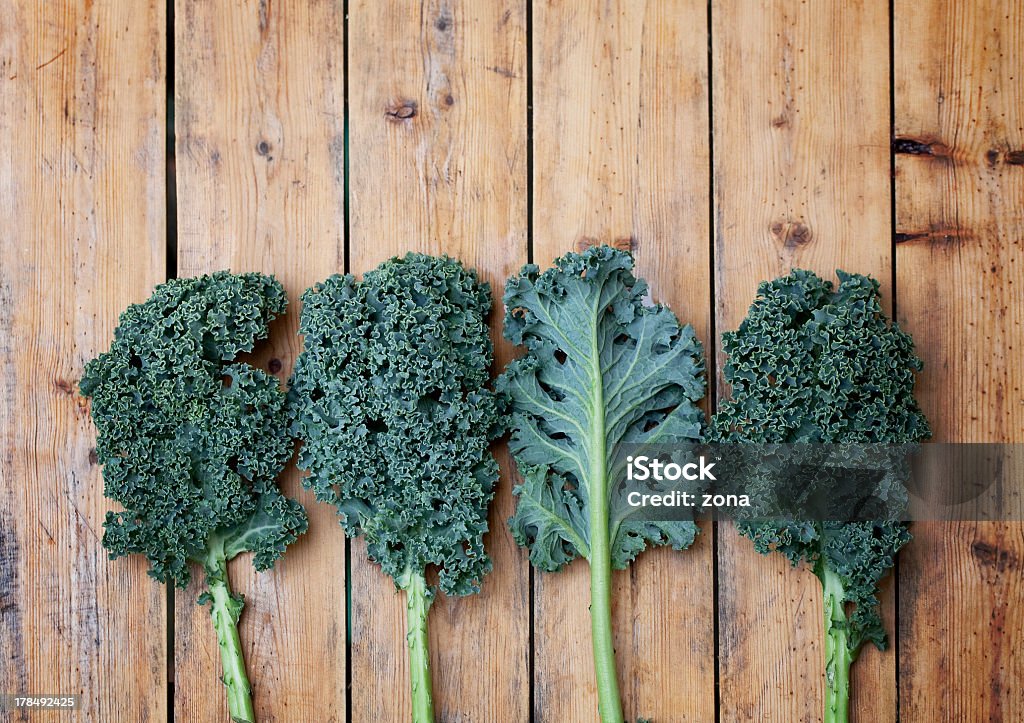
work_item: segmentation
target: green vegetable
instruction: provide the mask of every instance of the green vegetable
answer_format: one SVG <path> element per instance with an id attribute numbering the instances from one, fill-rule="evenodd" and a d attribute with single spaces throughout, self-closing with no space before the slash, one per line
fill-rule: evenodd
<path id="1" fill-rule="evenodd" d="M 81 394 L 92 398 L 91 414 L 98 431 L 96 454 L 103 467 L 106 495 L 124 506 L 124 512 L 107 512 L 103 542 L 111 559 L 139 552 L 149 558 L 151 577 L 185 587 L 190 579 L 190 562 L 202 564 L 208 588 L 198 602 L 209 602 L 219 644 L 230 713 L 234 721 L 255 720 L 237 629 L 244 599 L 229 589 L 226 562 L 242 552 L 253 551 L 256 570 L 267 570 L 308 526 L 302 506 L 281 494 L 274 480 L 292 454 L 285 396 L 275 378 L 245 363 L 231 363 L 240 352 L 251 351 L 255 340 L 267 336 L 269 321 L 284 311 L 287 299 L 278 281 L 255 273 L 238 275 L 222 272 L 198 278 L 173 280 L 158 286 L 149 301 L 129 307 L 121 316 L 111 348 L 87 364 L 81 384 Z"/>
<path id="2" fill-rule="evenodd" d="M 411 254 L 387 261 L 358 282 L 351 276 L 334 276 L 304 293 L 301 328 L 306 344 L 293 373 L 291 393 L 295 435 L 304 442 L 298 464 L 311 473 L 305 482 L 321 501 L 334 503 L 346 534 L 365 536 L 369 554 L 407 595 L 407 620 L 414 722 L 433 721 L 426 614 L 434 594 L 425 577 L 427 566 L 437 566 L 441 591 L 460 596 L 478 591 L 481 578 L 492 568 L 483 544 L 488 508 L 494 494 L 499 469 L 487 447 L 501 432 L 497 399 L 487 387 L 493 352 L 486 321 L 491 305 L 490 288 L 454 259 Z"/>
<path id="3" fill-rule="evenodd" d="M 700 439 L 703 415 L 695 404 L 704 393 L 702 351 L 691 326 L 683 327 L 666 307 L 645 305 L 646 283 L 633 277 L 631 256 L 602 245 L 557 259 L 554 267 L 541 274 L 535 265 L 527 265 L 506 287 L 505 337 L 526 348 L 526 355 L 510 364 L 496 386 L 512 400 L 513 430 L 510 445 L 524 482 L 515 489 L 519 503 L 510 524 L 517 543 L 529 547 L 531 563 L 545 571 L 556 571 L 579 555 L 590 564 L 592 638 L 601 720 L 607 723 L 623 721 L 615 667 L 611 622 L 611 570 L 625 568 L 648 544 L 687 548 L 698 530 L 692 521 L 649 522 L 613 519 L 610 513 L 611 473 L 619 446 L 625 443 L 675 443 Z"/>
<path id="4" fill-rule="evenodd" d="M 712 436 L 722 441 L 781 443 L 913 443 L 930 437 L 928 425 L 913 395 L 916 372 L 922 369 L 910 336 L 886 320 L 879 303 L 878 282 L 868 277 L 838 271 L 839 288 L 807 271 L 797 270 L 787 276 L 760 285 L 758 296 L 737 331 L 722 335 L 727 359 L 723 377 L 732 387 L 732 394 L 714 417 Z M 887 639 L 879 613 L 878 588 L 880 580 L 892 568 L 897 551 L 911 539 L 906 525 L 889 519 L 870 522 L 741 522 L 737 525 L 761 553 L 780 552 L 795 566 L 806 561 L 822 583 L 824 602 L 826 697 L 824 723 L 848 721 L 849 669 L 863 643 L 870 641 L 883 650 Z M 771 490 L 754 490 L 754 496 L 771 494 Z"/>

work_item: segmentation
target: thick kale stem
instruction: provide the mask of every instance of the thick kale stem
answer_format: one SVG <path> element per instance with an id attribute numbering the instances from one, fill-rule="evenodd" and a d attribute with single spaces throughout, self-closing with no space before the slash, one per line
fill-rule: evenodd
<path id="1" fill-rule="evenodd" d="M 611 596 L 611 563 L 607 532 L 601 533 L 595 527 L 592 542 L 590 566 L 591 588 L 591 614 L 593 653 L 598 695 L 599 712 L 601 723 L 622 723 L 624 719 L 617 680 L 612 627 Z M 605 515 L 605 528 L 607 531 L 607 515 Z"/>
<path id="2" fill-rule="evenodd" d="M 247 675 L 237 626 L 244 604 L 241 596 L 232 594 L 228 583 L 226 560 L 222 539 L 214 538 L 211 542 L 205 565 L 207 576 L 208 598 L 211 603 L 211 615 L 221 654 L 223 673 L 222 681 L 226 685 L 229 715 L 234 723 L 254 723 L 255 719 L 251 696 L 251 688 Z"/>
<path id="3" fill-rule="evenodd" d="M 825 639 L 825 700 L 824 723 L 849 723 L 850 668 L 854 658 L 854 653 L 849 646 L 849 634 L 848 623 L 844 607 L 845 593 L 840 577 L 824 564 L 821 577 L 823 588 Z"/>
<path id="4" fill-rule="evenodd" d="M 592 644 L 600 719 L 604 723 L 623 723 L 623 715 L 616 673 L 611 606 L 611 550 L 607 469 L 606 430 L 605 426 L 603 376 L 600 364 L 600 351 L 597 346 L 598 332 L 595 326 L 592 335 L 590 376 L 594 394 L 594 411 L 591 422 L 591 439 L 596 441 L 596 448 L 591 450 L 590 478 L 597 489 L 591 489 L 590 502 L 591 553 L 590 558 Z"/>
<path id="5" fill-rule="evenodd" d="M 400 581 L 400 586 L 405 589 L 407 597 L 407 641 L 409 652 L 413 723 L 433 723 L 434 719 L 429 653 L 428 612 L 431 601 L 423 572 L 407 571 Z"/>

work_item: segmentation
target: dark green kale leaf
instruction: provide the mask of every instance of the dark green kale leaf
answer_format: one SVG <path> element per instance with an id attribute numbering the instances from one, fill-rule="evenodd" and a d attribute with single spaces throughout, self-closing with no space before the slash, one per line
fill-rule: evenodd
<path id="1" fill-rule="evenodd" d="M 370 557 L 404 589 L 431 564 L 439 568 L 439 585 L 445 593 L 460 595 L 475 592 L 492 565 L 482 543 L 499 470 L 488 446 L 502 432 L 497 399 L 487 387 L 493 352 L 486 321 L 492 304 L 489 286 L 455 260 L 415 254 L 389 260 L 357 282 L 352 276 L 333 276 L 304 293 L 300 329 L 306 340 L 292 379 L 290 397 L 295 418 L 293 433 L 303 442 L 298 465 L 311 472 L 305 482 L 320 500 L 334 504 L 347 535 L 365 535 Z"/>
<path id="2" fill-rule="evenodd" d="M 208 559 L 212 549 L 230 558 L 242 551 L 254 551 L 254 567 L 267 570 L 308 525 L 302 505 L 283 496 L 274 481 L 292 454 L 284 394 L 275 378 L 247 364 L 232 362 L 240 352 L 251 351 L 255 341 L 267 335 L 269 321 L 284 311 L 287 297 L 275 279 L 255 273 L 236 275 L 223 272 L 197 278 L 172 280 L 157 287 L 149 301 L 131 306 L 122 314 L 110 349 L 88 363 L 81 384 L 81 394 L 91 398 L 91 414 L 98 432 L 96 454 L 103 467 L 105 494 L 125 507 L 123 512 L 107 512 L 103 542 L 112 559 L 137 552 L 149 558 L 152 577 L 184 587 L 190 580 L 189 561 L 205 564 L 208 572 L 219 566 Z"/>
<path id="3" fill-rule="evenodd" d="M 723 334 L 723 345 L 727 358 L 723 374 L 733 391 L 713 419 L 712 439 L 727 442 L 859 444 L 904 444 L 922 441 L 930 436 L 929 426 L 914 396 L 915 374 L 923 368 L 909 335 L 887 320 L 881 308 L 878 282 L 869 277 L 838 271 L 839 288 L 808 271 L 795 270 L 787 276 L 760 285 L 757 297 L 737 331 Z M 854 604 L 846 642 L 854 653 L 867 640 L 883 648 L 886 636 L 878 612 L 878 583 L 892 566 L 897 551 L 911 538 L 905 523 L 881 519 L 874 522 L 806 521 L 740 522 L 739 527 L 761 553 L 780 552 L 795 565 L 806 561 L 824 583 L 827 576 L 837 576 L 846 602 Z M 774 490 L 751 490 L 754 497 L 769 497 Z"/>

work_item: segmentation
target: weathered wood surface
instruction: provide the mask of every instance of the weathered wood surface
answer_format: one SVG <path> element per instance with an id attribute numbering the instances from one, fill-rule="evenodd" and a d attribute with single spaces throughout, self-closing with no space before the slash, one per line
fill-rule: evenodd
<path id="1" fill-rule="evenodd" d="M 535 3 L 533 10 L 533 261 L 547 267 L 559 254 L 603 242 L 635 251 L 639 274 L 649 279 L 656 300 L 668 303 L 683 321 L 693 324 L 705 347 L 710 342 L 709 183 L 706 3 L 673 0 L 669 2 Z M 615 574 L 612 595 L 618 675 L 627 718 L 642 716 L 660 721 L 707 720 L 714 719 L 714 602 L 711 528 L 707 525 L 692 548 L 682 553 L 664 549 L 645 552 L 628 570 Z M 535 573 L 534 710 L 537 721 L 595 721 L 597 706 L 590 638 L 588 569 L 579 559 L 557 574 Z"/>
<path id="2" fill-rule="evenodd" d="M 723 0 L 712 7 L 716 324 L 718 333 L 738 327 L 756 293 L 758 282 L 788 273 L 792 267 L 807 268 L 833 280 L 836 268 L 875 275 L 889 304 L 891 292 L 888 17 L 885 3 L 829 1 L 808 3 Z M 820 721 L 824 696 L 821 585 L 808 570 L 792 570 L 781 555 L 762 556 L 729 525 L 720 526 L 718 562 L 721 720 Z M 864 648 L 854 670 L 855 721 L 895 721 L 895 654 Z M 883 609 L 890 631 L 893 621 L 893 597 L 887 590 Z"/>
<path id="3" fill-rule="evenodd" d="M 1 409 L 0 447 L 0 694 L 82 694 L 81 720 L 165 721 L 167 680 L 164 588 L 145 577 L 145 560 L 124 558 L 109 564 L 99 543 L 106 508 L 99 467 L 93 462 L 94 435 L 86 401 L 77 394 L 84 363 L 109 345 L 118 314 L 127 304 L 144 300 L 164 275 L 164 7 L 162 2 L 38 2 L 22 0 L 0 3 L 0 325 Z M 68 720 L 68 712 L 0 713 L 1 720 L 42 722 Z"/>
<path id="4" fill-rule="evenodd" d="M 708 353 L 713 387 L 720 333 L 738 325 L 760 282 L 801 266 L 830 276 L 836 267 L 873 274 L 926 362 L 919 393 L 939 440 L 1024 442 L 1021 353 L 1024 270 L 1024 9 L 1000 0 L 938 0 L 885 2 L 697 0 L 570 2 L 566 0 L 320 0 L 9 2 L 0 3 L 0 355 L 7 372 L 0 393 L 8 419 L 0 436 L 0 693 L 79 693 L 85 697 L 79 714 L 0 714 L 0 720 L 224 720 L 224 695 L 208 609 L 193 605 L 198 586 L 177 593 L 174 612 L 139 558 L 108 563 L 98 541 L 106 508 L 86 404 L 75 392 L 84 362 L 107 347 L 118 313 L 172 273 L 191 275 L 222 268 L 273 272 L 285 283 L 293 306 L 252 359 L 285 380 L 302 343 L 295 335 L 300 290 L 335 272 L 363 273 L 391 255 L 413 250 L 450 254 L 481 270 L 500 298 L 502 281 L 530 259 L 544 266 L 564 252 L 602 241 L 633 250 L 654 295 L 694 326 Z M 727 525 L 706 527 L 691 551 L 648 551 L 614 581 L 616 647 L 626 714 L 665 721 L 820 721 L 822 688 L 821 593 L 811 573 L 790 570 L 780 557 L 761 557 Z M 855 667 L 855 721 L 1024 720 L 1023 524 L 921 524 L 901 559 L 898 584 L 887 584 L 883 610 L 897 650 L 865 649 Z M 241 630 L 260 721 L 404 721 L 409 715 L 403 602 L 357 541 L 350 546 L 350 593 L 346 593 L 346 546 L 331 509 L 314 503 L 291 470 L 283 483 L 310 508 L 311 530 L 271 573 L 256 575 L 245 557 L 231 564 L 232 584 L 248 599 Z M 436 704 L 440 721 L 592 721 L 596 716 L 584 562 L 552 575 L 533 573 L 507 531 L 514 480 L 504 446 L 496 447 L 504 470 L 487 542 L 496 566 L 478 597 L 435 600 L 430 619 Z M 167 18 L 174 3 L 177 218 L 166 219 Z M 493 323 L 498 367 L 515 354 L 498 332 L 502 310 L 496 301 Z M 165 268 L 168 221 L 177 226 L 177 268 Z M 165 638 L 171 612 L 176 623 L 171 667 Z M 167 674 L 176 676 L 173 710 L 167 704 Z"/>
<path id="5" fill-rule="evenodd" d="M 921 3 L 895 2 L 894 65 L 898 317 L 913 335 L 926 366 L 919 393 L 938 441 L 1024 443 L 1024 392 L 1022 306 L 1024 287 L 1024 8 L 1018 3 L 933 0 Z M 902 721 L 1024 720 L 1024 658 L 1019 651 L 1024 633 L 1024 523 L 959 523 L 921 523 L 914 526 L 915 541 L 902 558 L 900 573 L 900 711 Z"/>
<path id="6" fill-rule="evenodd" d="M 473 0 L 383 3 L 372 0 L 353 0 L 349 7 L 350 36 L 349 67 L 351 154 L 351 271 L 360 275 L 388 258 L 412 250 L 458 257 L 489 281 L 497 301 L 492 319 L 498 367 L 511 359 L 511 347 L 500 339 L 502 282 L 527 261 L 526 6 L 521 0 L 481 3 Z M 495 570 L 484 579 L 481 594 L 462 598 L 435 597 L 429 619 L 435 707 L 439 721 L 526 721 L 529 703 L 529 572 L 525 555 L 517 548 L 505 523 L 513 508 L 507 451 L 498 451 L 503 470 L 486 540 Z M 351 546 L 352 594 L 352 721 L 408 720 L 410 712 L 404 598 L 377 565 L 368 562 L 362 540 Z"/>
<path id="7" fill-rule="evenodd" d="M 299 0 L 221 4 L 178 0 L 175 18 L 175 106 L 177 185 L 178 274 L 185 277 L 222 269 L 274 273 L 290 295 L 288 315 L 273 325 L 269 342 L 257 349 L 252 361 L 286 381 L 302 343 L 296 334 L 301 291 L 344 267 L 344 31 L 342 3 Z M 332 510 L 301 488 L 293 466 L 282 481 L 284 490 L 307 505 L 311 528 L 268 573 L 254 573 L 250 555 L 242 555 L 229 565 L 230 584 L 247 599 L 240 630 L 259 721 L 344 720 L 346 671 L 345 542 Z M 174 710 L 176 721 L 214 721 L 226 718 L 225 690 L 219 681 L 220 657 L 207 606 L 194 604 L 203 578 L 199 573 L 191 586 L 176 595 Z"/>

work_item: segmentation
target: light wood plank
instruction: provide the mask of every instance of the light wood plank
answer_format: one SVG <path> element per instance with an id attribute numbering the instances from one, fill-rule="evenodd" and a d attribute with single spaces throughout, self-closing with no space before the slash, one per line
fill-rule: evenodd
<path id="1" fill-rule="evenodd" d="M 913 335 L 926 365 L 920 387 L 923 404 L 939 441 L 986 442 L 1024 442 L 1024 375 L 1019 364 L 1024 335 L 1024 6 L 1011 2 L 932 0 L 920 3 L 895 3 L 895 131 L 898 151 L 917 150 L 921 155 L 896 154 L 898 311 L 901 322 Z M 1024 635 L 1024 523 L 919 523 L 914 526 L 915 542 L 901 566 L 901 719 L 905 721 L 1024 720 L 1024 660 L 1018 650 Z"/>
<path id="2" fill-rule="evenodd" d="M 382 3 L 374 0 L 353 0 L 350 6 L 351 220 L 351 270 L 360 275 L 389 257 L 411 250 L 456 256 L 491 282 L 496 301 L 492 319 L 498 367 L 509 361 L 511 349 L 500 337 L 502 283 L 526 261 L 526 85 L 525 4 L 520 0 L 481 3 L 468 0 Z M 438 596 L 432 605 L 429 621 L 435 707 L 439 721 L 526 721 L 529 702 L 528 650 L 529 640 L 528 569 L 505 524 L 512 510 L 507 454 L 501 447 L 503 472 L 485 544 L 495 564 L 479 595 L 454 599 Z M 407 720 L 410 716 L 404 606 L 391 581 L 366 559 L 365 545 L 360 540 L 352 544 L 352 721 Z"/>
<path id="3" fill-rule="evenodd" d="M 95 433 L 78 386 L 85 362 L 108 347 L 119 313 L 130 303 L 143 301 L 164 277 L 164 85 L 165 26 L 163 2 L 39 2 L 20 0 L 0 3 L 0 227 L 4 228 L 0 263 L 0 405 L 5 417 L 0 437 L 0 692 L 11 694 L 76 694 L 84 697 L 79 720 L 166 721 L 166 619 L 164 587 L 145 576 L 146 561 L 139 557 L 108 562 L 100 541 L 105 510 L 110 509 L 94 454 Z M 0 713 L 3 720 L 40 722 L 66 720 L 67 712 Z"/>
<path id="4" fill-rule="evenodd" d="M 819 2 L 720 0 L 712 5 L 714 149 L 716 322 L 719 332 L 737 328 L 755 294 L 758 282 L 788 273 L 792 267 L 808 268 L 831 279 L 836 268 L 875 275 L 889 304 L 891 264 L 889 121 L 888 7 L 885 2 L 832 0 Z M 824 692 L 821 588 L 810 571 L 793 571 L 781 556 L 761 556 L 729 525 L 721 525 L 719 559 L 721 720 L 820 721 Z M 874 722 L 896 720 L 895 655 L 865 646 L 854 668 L 853 720 Z M 893 635 L 892 595 L 884 597 L 883 614 Z"/>
<path id="5" fill-rule="evenodd" d="M 693 1 L 579 3 L 563 1 L 535 3 L 533 13 L 534 261 L 545 268 L 560 254 L 598 242 L 633 250 L 640 274 L 649 281 L 654 298 L 671 306 L 683 322 L 692 323 L 705 346 L 710 339 L 709 186 L 707 43 L 707 5 Z M 661 722 L 713 720 L 714 714 L 713 574 L 710 526 L 706 525 L 696 544 L 684 553 L 663 549 L 645 552 L 628 570 L 614 575 L 613 608 L 618 674 L 627 719 L 643 715 Z M 535 715 L 537 721 L 591 721 L 597 716 L 589 616 L 589 578 L 585 562 L 578 561 L 556 574 L 535 574 Z"/>
<path id="6" fill-rule="evenodd" d="M 344 31 L 342 1 L 289 0 L 222 4 L 177 0 L 175 22 L 175 91 L 179 274 L 186 277 L 219 269 L 273 273 L 284 283 L 292 305 L 287 316 L 272 327 L 271 338 L 252 359 L 285 381 L 302 344 L 296 333 L 301 291 L 344 267 L 344 145 Z M 299 489 L 297 472 L 289 467 L 281 486 L 308 507 L 311 530 L 291 548 L 272 571 L 256 575 L 246 554 L 230 565 L 231 584 L 247 598 L 240 631 L 259 721 L 343 720 L 345 715 L 345 544 L 330 506 L 315 504 L 312 494 Z M 198 581 L 176 598 L 176 718 L 185 721 L 219 721 L 226 716 L 218 650 L 207 607 L 195 606 Z"/>

